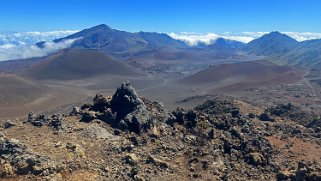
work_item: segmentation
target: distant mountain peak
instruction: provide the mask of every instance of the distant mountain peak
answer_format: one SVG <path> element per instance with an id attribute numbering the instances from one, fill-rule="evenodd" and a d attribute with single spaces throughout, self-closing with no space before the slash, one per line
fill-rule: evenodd
<path id="1" fill-rule="evenodd" d="M 263 36 L 248 43 L 244 49 L 245 50 L 249 52 L 257 55 L 272 56 L 289 52 L 297 46 L 298 46 L 299 42 L 285 34 L 283 34 L 277 31 L 274 31 L 264 35 Z"/>
<path id="2" fill-rule="evenodd" d="M 91 30 L 89 29 L 93 30 L 102 29 L 106 29 L 110 30 L 113 29 L 105 24 L 99 24 L 99 25 L 92 27 L 87 30 Z"/>
<path id="3" fill-rule="evenodd" d="M 238 49 L 242 48 L 245 44 L 241 42 L 234 40 L 226 39 L 221 37 L 216 39 L 210 44 L 206 46 L 209 48 L 220 49 Z"/>
<path id="4" fill-rule="evenodd" d="M 273 31 L 268 34 L 281 35 L 285 35 L 283 34 L 278 31 Z"/>
<path id="5" fill-rule="evenodd" d="M 97 27 L 102 27 L 100 28 L 105 27 L 111 28 L 105 24 L 100 24 L 95 26 L 92 28 Z"/>
<path id="6" fill-rule="evenodd" d="M 268 33 L 257 39 L 255 40 L 269 39 L 274 41 L 283 42 L 287 42 L 298 43 L 298 41 L 285 34 L 281 33 L 278 31 L 273 31 L 269 33 Z"/>
<path id="7" fill-rule="evenodd" d="M 215 41 L 216 44 L 224 43 L 231 42 L 238 42 L 234 40 L 227 39 L 220 37 L 219 39 L 218 37 Z"/>
<path id="8" fill-rule="evenodd" d="M 118 57 L 125 58 L 132 54 L 166 47 L 175 48 L 185 48 L 188 46 L 186 44 L 178 40 L 172 38 L 166 34 L 153 32 L 152 33 L 146 32 L 142 32 L 134 33 L 113 29 L 105 24 L 102 24 L 86 29 L 85 29 L 73 34 L 66 37 L 54 40 L 54 42 L 60 42 L 65 40 L 76 39 L 69 48 L 94 49 L 98 49 L 105 53 L 109 54 L 113 54 Z M 43 47 L 43 43 L 36 44 L 40 47 Z"/>

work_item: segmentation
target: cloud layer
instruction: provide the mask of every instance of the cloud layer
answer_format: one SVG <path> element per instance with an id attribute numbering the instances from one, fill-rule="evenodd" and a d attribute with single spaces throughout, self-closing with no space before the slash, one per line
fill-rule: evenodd
<path id="1" fill-rule="evenodd" d="M 7 60 L 28 58 L 45 56 L 61 49 L 69 47 L 75 40 L 68 40 L 63 42 L 55 43 L 51 42 L 52 40 L 70 35 L 71 34 L 78 32 L 78 30 L 66 30 L 62 31 L 38 32 L 37 31 L 31 32 L 9 33 L 0 33 L 0 61 Z M 213 33 L 206 33 L 202 34 L 198 33 L 191 33 L 184 32 L 180 33 L 168 33 L 172 38 L 181 40 L 187 43 L 192 46 L 202 43 L 209 44 L 221 37 L 227 39 L 239 41 L 247 43 L 255 39 L 260 37 L 269 32 L 248 32 L 234 33 L 226 32 L 221 34 Z M 295 39 L 299 41 L 302 41 L 314 39 L 321 39 L 321 33 L 309 32 L 282 32 Z M 45 41 L 45 48 L 39 48 L 34 44 L 41 41 Z"/>
<path id="2" fill-rule="evenodd" d="M 78 30 L 65 30 L 64 31 L 60 31 L 40 32 L 35 31 L 31 32 L 14 32 L 4 33 L 0 33 L 0 45 L 9 44 L 21 45 L 34 44 L 41 41 L 50 41 L 59 38 L 67 36 L 74 33 L 78 32 Z"/>
<path id="3" fill-rule="evenodd" d="M 11 33 L 0 33 L 0 61 L 7 60 L 16 59 L 20 59 L 45 56 L 49 54 L 68 47 L 75 41 L 75 39 L 63 41 L 64 42 L 55 43 L 51 42 L 52 40 L 63 37 L 67 36 L 78 31 L 65 30 L 67 31 L 62 31 L 40 32 L 33 32 Z M 35 43 L 43 41 L 46 41 L 44 48 L 35 47 Z"/>
<path id="4" fill-rule="evenodd" d="M 191 33 L 183 32 L 181 33 L 168 33 L 172 38 L 181 40 L 187 43 L 192 46 L 199 44 L 197 43 L 202 43 L 209 44 L 212 42 L 216 39 L 221 37 L 227 39 L 239 41 L 246 43 L 247 43 L 268 33 L 270 32 L 250 32 L 234 33 L 226 32 L 222 34 L 210 33 L 198 34 L 200 33 Z M 299 41 L 302 41 L 314 39 L 321 39 L 321 33 L 307 32 L 281 32 Z"/>
<path id="5" fill-rule="evenodd" d="M 70 39 L 57 43 L 51 42 L 47 42 L 44 44 L 44 48 L 40 48 L 35 45 L 18 45 L 10 44 L 0 45 L 0 61 L 7 60 L 18 59 L 22 59 L 36 57 L 40 57 L 48 55 L 48 54 L 53 53 L 65 48 L 69 47 L 73 42 L 77 40 L 78 39 Z"/>

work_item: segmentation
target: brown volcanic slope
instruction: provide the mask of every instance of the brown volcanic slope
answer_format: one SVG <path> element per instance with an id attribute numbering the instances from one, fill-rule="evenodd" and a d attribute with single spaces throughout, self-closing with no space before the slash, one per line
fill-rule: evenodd
<path id="1" fill-rule="evenodd" d="M 267 61 L 261 60 L 259 61 L 253 61 L 243 62 L 232 64 L 222 64 L 210 67 L 204 70 L 183 79 L 184 80 L 179 81 L 184 84 L 188 84 L 205 85 L 205 84 L 218 85 L 218 84 L 222 87 L 238 88 L 242 88 L 250 86 L 258 86 L 275 85 L 287 83 L 293 83 L 301 79 L 301 76 L 299 71 L 289 67 L 281 66 L 269 62 Z"/>
<path id="2" fill-rule="evenodd" d="M 44 80 L 48 79 L 55 80 L 68 80 L 88 78 L 101 75 L 120 75 L 127 76 L 138 75 L 142 74 L 141 72 L 124 63 L 117 61 L 113 60 L 112 58 L 97 50 L 79 49 L 68 49 L 60 52 L 54 55 L 50 56 L 46 60 L 31 68 L 22 73 L 22 75 L 33 79 L 40 80 Z"/>
<path id="3" fill-rule="evenodd" d="M 37 112 L 45 110 L 65 104 L 77 101 L 84 96 L 79 88 L 75 90 L 70 88 L 55 88 L 30 80 L 12 74 L 8 74 L 0 73 L 0 119 L 6 119 L 26 116 L 28 112 L 33 111 Z"/>
<path id="4" fill-rule="evenodd" d="M 15 75 L 7 74 L 0 74 L 0 105 L 3 106 L 7 106 L 16 105 L 17 103 L 21 104 L 29 102 L 32 100 L 37 99 L 42 96 L 43 96 L 43 94 L 49 90 L 49 88 L 22 78 Z"/>
<path id="5" fill-rule="evenodd" d="M 29 112 L 26 109 L 30 106 L 24 106 L 28 103 L 31 103 L 35 101 L 40 100 L 41 97 L 45 97 L 48 92 L 50 92 L 50 88 L 30 81 L 22 78 L 15 75 L 5 74 L 0 74 L 0 118 L 16 117 L 22 115 L 21 112 L 25 114 Z"/>

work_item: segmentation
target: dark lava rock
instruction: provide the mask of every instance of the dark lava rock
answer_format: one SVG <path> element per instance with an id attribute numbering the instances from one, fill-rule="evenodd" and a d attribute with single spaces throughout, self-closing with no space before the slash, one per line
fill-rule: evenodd
<path id="1" fill-rule="evenodd" d="M 96 119 L 96 113 L 92 111 L 84 111 L 82 114 L 82 116 L 81 121 L 85 122 L 89 122 L 95 119 Z"/>
<path id="2" fill-rule="evenodd" d="M 215 137 L 215 133 L 214 129 L 211 129 L 208 133 L 208 139 L 214 139 Z"/>
<path id="3" fill-rule="evenodd" d="M 45 115 L 41 114 L 37 116 L 35 113 L 34 115 L 31 111 L 28 116 L 28 122 L 29 122 L 33 125 L 37 127 L 41 127 L 46 125 L 47 126 L 52 127 L 52 128 L 57 130 L 61 130 L 63 126 L 63 116 L 59 114 L 55 114 L 49 117 Z"/>
<path id="4" fill-rule="evenodd" d="M 20 154 L 26 151 L 27 149 L 27 147 L 21 144 L 19 140 L 13 139 L 5 139 L 0 142 L 0 152 L 1 158 L 6 157 L 8 155 Z"/>
<path id="5" fill-rule="evenodd" d="M 16 126 L 16 123 L 10 120 L 8 120 L 4 123 L 3 127 L 6 129 Z"/>
<path id="6" fill-rule="evenodd" d="M 129 82 L 125 82 L 118 88 L 116 92 L 113 96 L 111 101 L 110 102 L 111 109 L 113 113 L 116 113 L 116 119 L 120 121 L 123 120 L 122 125 L 120 126 L 124 127 L 130 131 L 137 133 L 141 133 L 144 130 L 151 127 L 152 121 L 149 112 L 146 107 L 145 103 L 143 101 L 138 95 L 134 89 L 130 84 Z"/>
<path id="7" fill-rule="evenodd" d="M 293 109 L 294 109 L 294 106 L 290 103 L 286 104 L 280 104 L 274 107 L 271 107 L 268 109 L 271 114 L 277 116 L 281 116 L 285 114 L 286 113 L 287 113 Z"/>
<path id="8" fill-rule="evenodd" d="M 165 169 L 169 167 L 168 163 L 167 163 L 164 161 L 151 155 L 149 155 L 148 158 L 147 163 L 152 163 L 162 169 Z"/>
<path id="9" fill-rule="evenodd" d="M 196 127 L 196 126 L 198 119 L 198 113 L 194 110 L 185 110 L 182 108 L 177 108 L 176 110 L 172 112 L 172 115 L 174 115 L 167 120 L 167 124 L 172 125 L 175 123 L 182 124 L 180 125 L 184 125 L 188 128 L 192 128 Z"/>
<path id="10" fill-rule="evenodd" d="M 234 103 L 231 97 L 217 97 L 211 100 L 208 100 L 202 104 L 196 107 L 195 106 L 195 110 L 205 112 L 203 113 L 212 114 L 222 114 L 229 113 L 233 116 L 237 116 L 239 113 L 239 109 Z"/>
<path id="11" fill-rule="evenodd" d="M 197 113 L 195 111 L 191 110 L 189 110 L 186 115 L 187 121 L 188 121 L 187 126 L 189 128 L 195 127 L 197 122 Z"/>
<path id="12" fill-rule="evenodd" d="M 259 119 L 262 121 L 274 121 L 274 120 L 271 116 L 266 113 L 263 113 L 259 115 Z"/>
<path id="13" fill-rule="evenodd" d="M 300 107 L 293 105 L 290 103 L 286 104 L 279 104 L 275 106 L 270 107 L 265 110 L 265 112 L 275 116 L 286 118 L 308 128 L 311 128 L 316 129 L 317 127 L 321 127 L 321 120 L 319 115 L 315 113 L 306 111 L 307 110 L 302 110 Z"/>
<path id="14" fill-rule="evenodd" d="M 28 116 L 28 122 L 29 122 L 33 125 L 37 127 L 40 127 L 45 125 L 49 123 L 49 118 L 46 116 L 42 114 L 38 115 L 38 116 L 35 114 L 31 112 L 30 112 Z"/>
<path id="15" fill-rule="evenodd" d="M 103 95 L 98 94 L 94 97 L 93 101 L 94 103 L 92 107 L 92 110 L 97 111 L 103 112 L 105 110 L 109 107 L 110 107 L 108 98 L 103 96 Z"/>
<path id="16" fill-rule="evenodd" d="M 80 108 L 75 106 L 74 108 L 73 106 L 73 108 L 69 115 L 71 116 L 75 116 L 81 114 L 81 112 Z"/>
<path id="17" fill-rule="evenodd" d="M 259 153 L 253 152 L 255 153 L 250 153 L 248 156 L 247 160 L 249 164 L 255 165 L 255 166 L 267 164 L 268 163 L 265 163 L 263 155 Z"/>
<path id="18" fill-rule="evenodd" d="M 20 174 L 23 175 L 31 173 L 35 175 L 38 175 L 42 173 L 46 168 L 45 168 L 43 163 L 48 162 L 47 158 L 35 154 L 18 140 L 14 139 L 8 139 L 4 138 L 6 139 L 1 139 L 0 144 L 0 164 L 2 163 L 6 163 L 10 164 L 10 167 L 14 168 L 16 174 Z"/>
<path id="19" fill-rule="evenodd" d="M 171 122 L 177 122 L 179 124 L 184 124 L 184 116 L 186 113 L 184 109 L 180 108 L 176 108 L 176 110 L 171 113 L 176 117 L 172 120 L 171 118 Z"/>
<path id="20" fill-rule="evenodd" d="M 112 111 L 117 113 L 117 117 L 120 121 L 120 119 L 124 119 L 128 114 L 140 109 L 145 110 L 146 110 L 146 106 L 142 100 L 138 95 L 134 89 L 130 84 L 129 82 L 125 82 L 118 88 L 115 94 L 114 94 L 110 103 Z"/>
<path id="21" fill-rule="evenodd" d="M 292 180 L 305 180 L 312 181 L 321 180 L 321 170 L 320 165 L 318 166 L 315 164 L 311 163 L 310 165 L 306 165 L 306 164 L 302 162 L 298 162 L 298 166 L 294 176 L 291 177 Z"/>
<path id="22" fill-rule="evenodd" d="M 75 151 L 77 147 L 78 146 L 72 143 L 68 142 L 66 145 L 66 147 L 68 150 Z"/>
<path id="23" fill-rule="evenodd" d="M 96 95 L 93 100 L 93 105 L 87 104 L 86 106 L 82 106 L 80 111 L 82 116 L 81 120 L 85 122 L 89 122 L 95 119 L 101 120 L 109 124 L 113 127 L 119 129 L 137 133 L 138 134 L 152 127 L 155 119 L 151 116 L 152 108 L 148 108 L 142 98 L 139 97 L 135 90 L 130 84 L 129 82 L 125 82 L 118 88 L 112 98 L 101 95 Z M 153 108 L 157 109 L 161 109 L 160 105 L 149 102 L 150 106 L 154 106 Z"/>
<path id="24" fill-rule="evenodd" d="M 49 125 L 53 128 L 57 130 L 61 130 L 63 126 L 62 123 L 63 125 L 63 117 L 59 114 L 55 115 L 52 115 L 50 121 Z"/>
<path id="25" fill-rule="evenodd" d="M 240 112 L 238 108 L 233 108 L 235 109 L 231 109 L 231 113 L 233 117 L 234 117 L 238 116 Z"/>
<path id="26" fill-rule="evenodd" d="M 321 180 L 321 166 L 316 163 L 309 162 L 311 163 L 306 164 L 302 162 L 298 162 L 297 168 L 298 169 L 285 172 L 280 172 L 276 175 L 276 179 L 281 181 L 282 180 L 290 180 L 297 181 L 302 180 L 313 181 L 317 181 Z"/>
<path id="27" fill-rule="evenodd" d="M 257 116 L 253 113 L 249 113 L 248 116 L 248 117 L 253 119 L 254 118 Z"/>

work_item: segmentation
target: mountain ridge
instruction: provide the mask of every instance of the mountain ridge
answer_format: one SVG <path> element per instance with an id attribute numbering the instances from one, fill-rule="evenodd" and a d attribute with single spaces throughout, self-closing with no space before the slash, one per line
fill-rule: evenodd
<path id="1" fill-rule="evenodd" d="M 277 55 L 286 53 L 292 50 L 297 46 L 299 45 L 299 42 L 292 38 L 287 35 L 281 33 L 277 31 L 275 31 L 264 35 L 261 37 L 253 40 L 246 44 L 246 46 L 242 49 L 252 54 L 267 56 Z"/>
<path id="2" fill-rule="evenodd" d="M 91 49 L 99 49 L 104 52 L 109 54 L 120 55 L 124 55 L 133 54 L 150 50 L 155 49 L 166 47 L 175 48 L 186 48 L 189 46 L 181 41 L 172 38 L 166 34 L 151 32 L 142 32 L 134 33 L 113 29 L 108 26 L 104 24 L 101 24 L 78 32 L 63 38 L 52 40 L 56 43 L 63 41 L 73 39 L 77 39 L 71 44 L 70 48 Z M 45 42 L 36 43 L 38 47 L 43 47 L 44 43 Z"/>
<path id="3" fill-rule="evenodd" d="M 62 38 L 53 40 L 56 43 L 66 40 L 75 39 L 69 48 L 72 49 L 96 49 L 119 60 L 137 59 L 141 59 L 141 55 L 156 54 L 158 52 L 166 52 L 163 50 L 168 50 L 167 52 L 178 52 L 183 49 L 186 52 L 197 51 L 197 49 L 204 51 L 210 50 L 228 51 L 243 51 L 251 55 L 264 56 L 269 60 L 278 64 L 310 68 L 314 66 L 321 66 L 321 53 L 319 50 L 319 46 L 321 49 L 321 43 L 317 40 L 312 40 L 299 42 L 288 36 L 277 31 L 273 31 L 253 40 L 246 44 L 238 41 L 221 38 L 216 39 L 210 45 L 200 44 L 194 47 L 188 45 L 182 41 L 175 39 L 164 33 L 148 32 L 139 32 L 133 33 L 114 29 L 104 24 L 101 24 L 93 27 L 88 28 L 73 34 Z M 24 69 L 42 61 L 42 58 L 37 58 L 37 61 L 24 62 L 24 65 L 17 65 L 20 61 L 16 63 L 2 63 L 13 72 L 14 70 L 14 66 L 18 66 L 17 70 Z M 35 45 L 43 49 L 45 42 L 40 42 Z"/>

